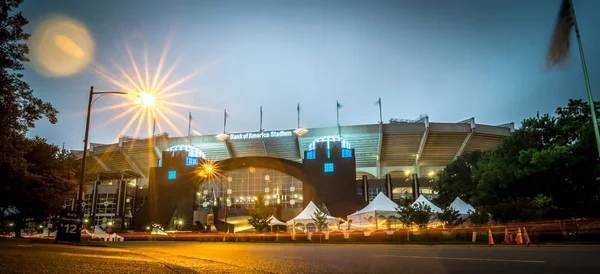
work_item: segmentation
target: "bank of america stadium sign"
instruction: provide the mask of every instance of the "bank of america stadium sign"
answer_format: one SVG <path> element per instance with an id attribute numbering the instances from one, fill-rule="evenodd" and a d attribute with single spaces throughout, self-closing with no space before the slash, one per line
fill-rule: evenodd
<path id="1" fill-rule="evenodd" d="M 293 131 L 266 131 L 264 132 L 240 133 L 234 133 L 229 135 L 230 140 L 242 140 L 249 139 L 268 138 L 289 137 L 293 136 Z"/>

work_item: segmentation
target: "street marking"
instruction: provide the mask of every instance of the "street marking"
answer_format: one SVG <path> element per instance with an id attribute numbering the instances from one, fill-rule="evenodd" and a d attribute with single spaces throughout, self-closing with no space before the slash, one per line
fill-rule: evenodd
<path id="1" fill-rule="evenodd" d="M 450 257 L 440 257 L 430 256 L 432 257 L 424 256 L 414 256 L 392 255 L 374 255 L 372 256 L 393 257 L 403 258 L 426 259 L 434 259 L 453 260 L 476 261 L 502 262 L 506 262 L 527 263 L 545 263 L 545 261 L 529 260 L 518 260 L 502 259 L 498 259 L 476 258 L 472 258 Z"/>

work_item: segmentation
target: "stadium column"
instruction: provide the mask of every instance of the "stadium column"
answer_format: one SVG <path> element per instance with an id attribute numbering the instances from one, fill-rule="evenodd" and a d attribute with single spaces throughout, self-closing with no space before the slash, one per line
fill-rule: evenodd
<path id="1" fill-rule="evenodd" d="M 385 177 L 385 184 L 386 196 L 388 196 L 388 198 L 392 199 L 392 192 L 393 188 L 392 187 L 391 176 L 390 174 L 386 174 Z"/>

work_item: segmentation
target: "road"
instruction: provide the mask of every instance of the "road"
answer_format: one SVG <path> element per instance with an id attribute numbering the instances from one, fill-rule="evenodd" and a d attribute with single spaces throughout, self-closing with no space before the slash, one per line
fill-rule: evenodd
<path id="1" fill-rule="evenodd" d="M 527 248 L 521 247 L 437 247 L 386 245 L 342 245 L 310 244 L 242 243 L 156 242 L 132 242 L 110 243 L 105 246 L 83 246 L 44 244 L 23 240 L 0 240 L 0 273 L 462 273 L 512 273 L 600 273 L 600 248 L 588 247 Z"/>

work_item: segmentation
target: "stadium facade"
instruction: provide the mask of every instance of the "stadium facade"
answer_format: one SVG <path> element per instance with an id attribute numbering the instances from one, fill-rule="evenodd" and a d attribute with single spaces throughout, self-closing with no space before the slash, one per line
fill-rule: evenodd
<path id="1" fill-rule="evenodd" d="M 381 191 L 393 199 L 422 194 L 434 197 L 435 175 L 454 159 L 466 152 L 493 149 L 515 129 L 513 123 L 496 126 L 476 124 L 474 118 L 456 123 L 430 123 L 428 116 L 414 121 L 393 120 L 389 123 L 334 127 L 280 130 L 181 137 L 170 137 L 166 133 L 145 139 L 122 137 L 114 144 L 91 144 L 86 172 L 86 189 L 83 208 L 90 224 L 131 229 L 144 229 L 154 221 L 166 227 L 189 226 L 207 221 L 207 215 L 213 213 L 217 220 L 247 214 L 259 194 L 263 194 L 277 218 L 285 220 L 291 219 L 311 200 L 318 204 L 324 204 L 334 216 L 344 216 L 363 206 Z M 211 165 L 211 170 L 206 170 L 207 163 Z M 72 201 L 66 206 L 75 207 Z"/>

